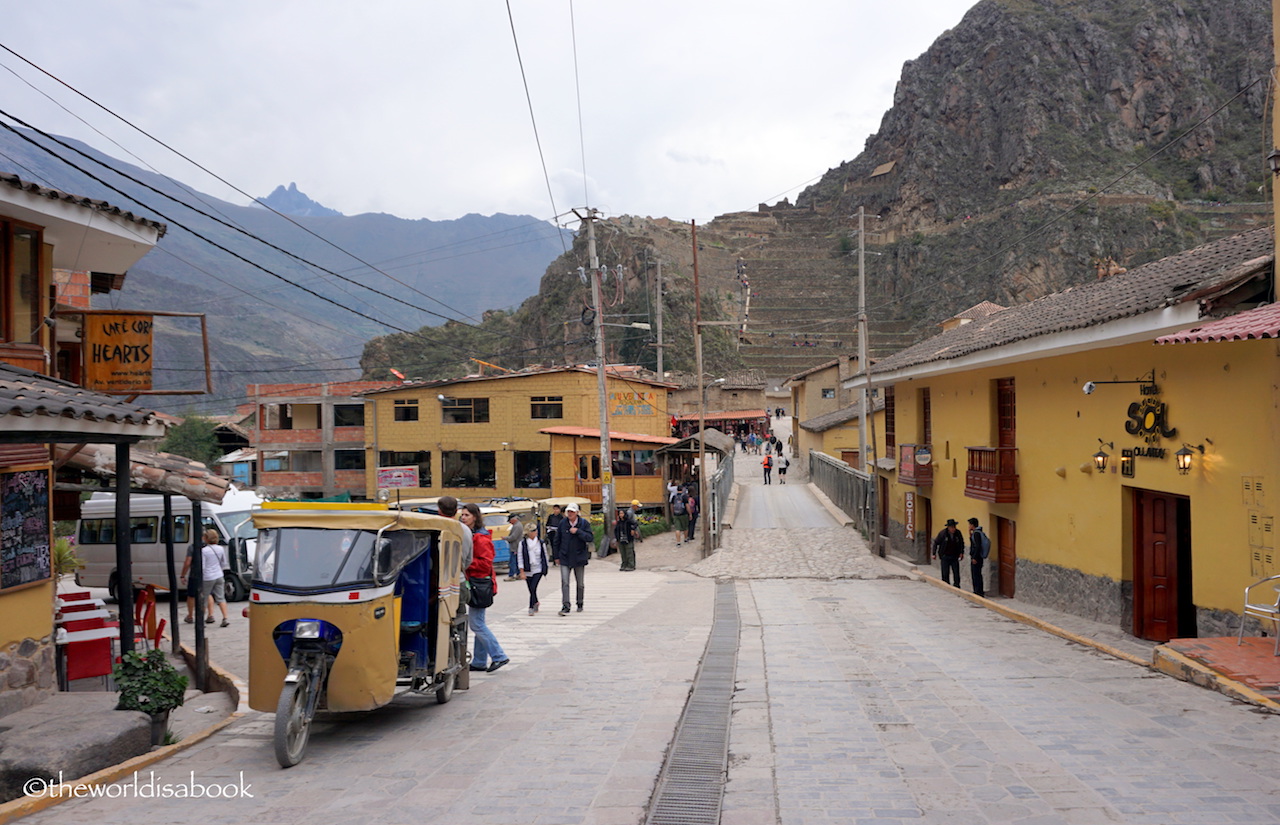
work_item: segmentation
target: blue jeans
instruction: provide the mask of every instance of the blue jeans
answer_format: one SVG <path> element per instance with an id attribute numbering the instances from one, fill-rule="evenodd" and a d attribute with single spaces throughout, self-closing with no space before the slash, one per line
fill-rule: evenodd
<path id="1" fill-rule="evenodd" d="M 562 603 L 563 610 L 567 611 L 571 608 L 570 595 L 570 580 L 572 576 L 576 583 L 577 606 L 581 608 L 584 604 L 584 586 L 585 564 L 571 568 L 561 563 L 560 568 Z"/>
<path id="2" fill-rule="evenodd" d="M 470 630 L 474 638 L 473 658 L 471 664 L 480 667 L 487 667 L 494 661 L 502 661 L 508 658 L 496 638 L 486 625 L 485 608 L 468 607 L 468 622 Z"/>

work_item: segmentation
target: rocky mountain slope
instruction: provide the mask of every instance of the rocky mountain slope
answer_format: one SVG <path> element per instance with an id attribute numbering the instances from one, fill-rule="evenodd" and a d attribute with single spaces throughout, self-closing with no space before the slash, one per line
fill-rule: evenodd
<path id="1" fill-rule="evenodd" d="M 936 323 L 985 300 L 1013 305 L 1240 230 L 1270 222 L 1265 155 L 1271 146 L 1265 114 L 1271 47 L 1270 5 L 1264 0 L 983 0 L 918 58 L 905 64 L 892 106 L 859 155 L 836 166 L 796 200 L 718 217 L 698 230 L 704 316 L 737 320 L 738 327 L 709 329 L 706 363 L 713 373 L 748 365 L 780 378 L 855 349 L 857 208 L 867 210 L 867 287 L 873 355 L 884 354 L 937 331 Z M 611 315 L 653 321 L 655 261 L 665 261 L 665 367 L 692 371 L 692 250 L 689 226 L 623 216 L 600 225 L 602 264 L 625 267 Z M 492 315 L 482 332 L 464 334 L 469 345 L 507 366 L 593 358 L 589 336 L 578 319 L 589 291 L 573 271 L 587 262 L 583 239 L 547 270 L 538 293 L 513 313 Z M 371 341 L 362 363 L 368 375 L 393 362 L 412 363 L 417 375 L 455 375 L 475 368 L 453 352 L 426 351 L 401 335 Z M 605 334 L 617 359 L 656 365 L 653 336 L 611 328 Z"/>

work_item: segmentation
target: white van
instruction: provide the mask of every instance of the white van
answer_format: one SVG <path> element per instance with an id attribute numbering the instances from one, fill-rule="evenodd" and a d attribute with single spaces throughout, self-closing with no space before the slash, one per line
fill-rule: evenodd
<path id="1" fill-rule="evenodd" d="M 264 502 L 257 494 L 232 487 L 221 504 L 201 503 L 202 528 L 216 528 L 227 547 L 232 570 L 226 577 L 228 601 L 238 601 L 247 598 L 256 548 L 256 532 L 250 517 L 252 509 Z M 95 493 L 82 506 L 76 534 L 76 553 L 86 566 L 75 573 L 76 584 L 86 587 L 108 587 L 112 598 L 117 598 L 115 527 L 115 494 Z M 163 495 L 132 495 L 130 499 L 130 524 L 133 578 L 136 585 L 153 584 L 168 587 L 165 543 L 169 530 L 160 527 L 164 510 Z M 185 497 L 172 496 L 172 505 L 176 573 L 180 574 L 182 566 L 193 540 L 191 529 L 192 502 Z"/>

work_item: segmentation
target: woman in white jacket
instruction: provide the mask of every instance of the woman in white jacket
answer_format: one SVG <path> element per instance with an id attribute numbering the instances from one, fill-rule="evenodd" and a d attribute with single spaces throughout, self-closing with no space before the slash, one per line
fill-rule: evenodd
<path id="1" fill-rule="evenodd" d="M 548 570 L 548 562 L 545 548 L 539 537 L 538 525 L 534 523 L 524 535 L 518 546 L 512 548 L 520 578 L 525 580 L 529 591 L 529 616 L 538 613 L 539 603 L 537 591 L 541 580 Z"/>

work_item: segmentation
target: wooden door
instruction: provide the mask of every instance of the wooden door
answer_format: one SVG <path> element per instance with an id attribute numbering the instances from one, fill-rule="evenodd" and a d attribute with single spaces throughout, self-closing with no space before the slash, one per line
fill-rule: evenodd
<path id="1" fill-rule="evenodd" d="M 1190 613 L 1190 600 L 1189 537 L 1189 500 L 1148 490 L 1134 490 L 1135 553 L 1134 576 L 1134 635 L 1142 639 L 1163 642 L 1194 632 L 1192 628 L 1183 629 L 1180 615 Z"/>
<path id="2" fill-rule="evenodd" d="M 919 531 L 923 526 L 923 538 L 925 550 L 923 556 L 931 564 L 934 560 L 932 542 L 934 537 L 931 504 L 931 500 L 922 496 L 917 496 L 917 535 L 919 540 L 920 535 Z"/>
<path id="3" fill-rule="evenodd" d="M 996 541 L 998 580 L 998 591 L 1000 595 L 1009 598 L 1015 597 L 1016 587 L 1015 581 L 1016 561 L 1016 523 L 1010 520 L 996 517 Z"/>

